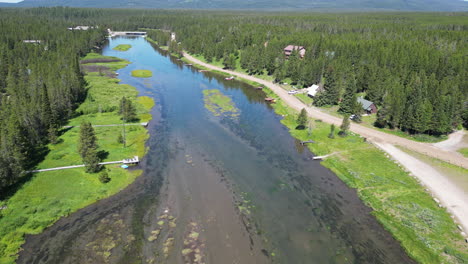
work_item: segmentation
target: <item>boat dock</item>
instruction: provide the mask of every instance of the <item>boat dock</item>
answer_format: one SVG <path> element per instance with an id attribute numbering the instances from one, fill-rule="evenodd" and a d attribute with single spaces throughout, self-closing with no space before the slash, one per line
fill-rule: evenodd
<path id="1" fill-rule="evenodd" d="M 133 156 L 135 157 L 129 159 L 125 159 L 121 162 L 124 164 L 138 164 L 139 162 L 139 157 L 137 156 Z"/>
<path id="2" fill-rule="evenodd" d="M 309 141 L 301 141 L 301 145 L 304 145 L 310 143 L 315 143 L 315 141 L 311 140 L 307 140 Z"/>

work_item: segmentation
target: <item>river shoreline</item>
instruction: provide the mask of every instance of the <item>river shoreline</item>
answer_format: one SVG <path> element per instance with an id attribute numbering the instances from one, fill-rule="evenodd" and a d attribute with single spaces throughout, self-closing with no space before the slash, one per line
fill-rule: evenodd
<path id="1" fill-rule="evenodd" d="M 297 104 L 293 104 L 287 100 L 281 100 L 284 99 L 288 99 L 282 94 L 278 95 L 277 93 L 280 92 L 287 93 L 282 89 L 277 87 L 277 86 L 270 82 L 253 77 L 246 81 L 252 85 L 252 81 L 257 82 L 267 87 L 271 92 L 267 93 L 271 97 L 273 96 L 282 101 L 285 102 L 290 111 L 297 112 L 298 108 Z M 421 262 L 425 258 L 420 258 L 419 254 L 414 254 L 413 250 L 415 250 L 413 246 L 408 246 L 409 244 L 406 236 L 402 236 L 396 232 L 394 228 L 389 226 L 387 222 L 383 220 L 380 214 L 375 214 L 377 218 L 385 228 L 389 231 L 394 235 L 396 239 L 400 241 L 406 250 L 408 254 L 417 260 Z M 195 63 L 196 67 L 201 67 L 209 70 L 218 73 L 236 76 L 240 77 L 241 81 L 246 80 L 244 74 L 239 73 L 232 71 L 223 70 L 218 67 L 205 63 L 193 57 L 186 53 L 184 53 L 184 59 L 191 63 Z M 323 164 L 331 169 L 343 180 L 352 188 L 356 188 L 353 184 L 349 184 L 348 177 L 343 175 L 344 172 L 338 168 L 339 166 L 335 166 L 329 163 L 325 162 Z M 464 238 L 460 235 L 459 231 L 453 221 L 448 220 L 452 222 L 451 227 L 451 231 L 454 235 L 455 240 L 463 241 Z M 371 204 L 369 196 L 364 196 L 360 194 L 361 199 L 371 207 L 375 210 L 380 210 Z M 317 116 L 315 111 L 312 115 L 310 109 L 307 110 L 311 116 L 316 118 L 324 116 L 320 115 Z M 438 204 L 432 201 L 429 206 L 433 209 L 437 208 Z M 338 125 L 340 120 L 327 120 L 331 123 Z M 424 192 L 423 187 L 416 183 L 418 186 L 417 188 L 419 192 Z M 310 150 L 318 154 L 316 149 L 314 149 L 313 145 L 309 145 Z M 442 211 L 441 214 L 444 214 L 446 219 L 450 219 L 448 213 Z M 424 193 L 425 198 L 432 200 L 429 194 Z M 466 245 L 461 245 L 460 249 L 463 250 L 462 251 L 466 249 Z M 407 167 L 408 170 L 414 171 L 414 168 Z M 460 217 L 461 214 L 457 213 L 459 220 L 462 221 Z M 292 134 L 294 137 L 302 139 L 296 135 Z M 383 214 L 388 214 L 390 211 L 385 212 L 384 210 Z M 287 125 L 291 131 L 293 127 Z M 271 86 L 275 86 L 276 89 L 272 89 Z M 359 193 L 361 188 L 357 188 Z M 277 111 L 278 115 L 282 112 Z M 440 192 L 435 192 L 436 194 L 440 194 Z M 463 223 L 462 225 L 464 226 L 467 224 Z M 397 161 L 398 159 L 396 156 L 395 158 Z M 408 164 L 402 163 L 406 166 Z M 421 176 L 419 172 L 417 175 Z M 277 110 L 276 106 L 273 107 Z M 404 170 L 403 173 L 407 174 Z M 449 204 L 454 204 L 452 203 L 446 203 Z M 437 263 L 435 262 L 429 262 L 432 263 Z M 435 186 L 430 186 L 433 188 Z M 293 107 L 292 109 L 289 107 Z"/>
<path id="2" fill-rule="evenodd" d="M 1 227 L 0 231 L 5 235 L 0 240 L 7 245 L 0 254 L 0 263 L 13 263 L 20 248 L 26 240 L 26 236 L 40 233 L 59 220 L 67 217 L 75 212 L 112 196 L 131 184 L 141 175 L 142 171 L 137 169 L 125 170 L 115 165 L 107 165 L 102 169 L 108 171 L 111 181 L 105 184 L 98 180 L 99 173 L 89 174 L 85 173 L 83 168 L 78 168 L 61 171 L 41 172 L 37 174 L 10 198 L 2 203 L 6 204 L 6 209 L 1 211 L 2 216 L 0 220 Z M 114 111 L 99 113 L 92 113 L 97 106 L 103 109 L 111 108 L 110 104 L 118 104 L 118 100 L 114 100 L 100 94 L 109 88 L 113 90 L 113 97 L 123 93 L 133 100 L 142 121 L 149 122 L 152 117 L 148 112 L 155 102 L 145 97 L 137 97 L 137 91 L 136 87 L 121 85 L 116 77 L 116 70 L 126 67 L 130 62 L 119 59 L 111 58 L 108 63 L 89 63 L 93 60 L 108 58 L 91 53 L 81 61 L 89 60 L 82 64 L 86 79 L 90 86 L 88 98 L 79 107 L 76 111 L 83 114 L 69 120 L 69 124 L 75 126 L 86 120 L 97 125 L 105 125 L 115 123 L 121 123 L 119 115 Z M 127 134 L 128 148 L 124 149 L 116 142 L 121 130 L 119 127 L 97 126 L 95 130 L 102 153 L 107 153 L 103 161 L 120 160 L 137 155 L 141 158 L 146 154 L 145 146 L 149 136 L 148 130 L 140 126 L 128 128 Z M 65 129 L 56 145 L 49 145 L 50 152 L 38 166 L 39 169 L 64 166 L 77 163 L 81 161 L 76 152 L 76 147 L 79 128 L 71 127 Z M 23 199 L 32 209 L 37 208 L 31 213 L 23 204 Z M 18 224 L 17 216 L 23 219 L 22 224 Z M 44 190 L 49 195 L 43 195 L 40 190 Z M 16 222 L 13 229 L 10 224 Z M 89 101 L 92 96 L 93 100 Z"/>
<path id="3" fill-rule="evenodd" d="M 210 73 L 201 74 L 194 69 L 164 55 L 151 55 L 153 49 L 143 38 L 133 42 L 138 48 L 123 57 L 130 59 L 135 58 L 135 64 L 120 72 L 123 82 L 137 87 L 142 94 L 156 94 L 159 108 L 152 111 L 156 121 L 150 123 L 149 131 L 159 133 L 148 142 L 148 154 L 141 165 L 145 172 L 134 184 L 115 195 L 62 219 L 39 235 L 29 237 L 19 263 L 119 263 L 139 260 L 156 261 L 167 255 L 171 263 L 182 263 L 186 235 L 201 238 L 190 243 L 199 244 L 203 257 L 221 260 L 228 258 L 238 259 L 242 263 L 250 263 L 248 254 L 261 254 L 295 263 L 302 263 L 311 259 L 321 263 L 337 262 L 414 263 L 403 250 L 401 243 L 409 255 L 423 263 L 444 263 L 447 257 L 463 257 L 462 249 L 452 246 L 454 227 L 443 209 L 438 207 L 417 183 L 381 152 L 352 133 L 345 138 L 328 139 L 329 125 L 314 120 L 312 132 L 295 129 L 297 114 L 281 101 L 267 107 L 264 102 L 265 94 L 241 82 L 227 81 Z M 241 123 L 219 119 L 205 108 L 201 90 L 218 88 L 237 103 L 241 111 Z M 236 212 L 248 213 L 250 209 L 262 232 L 270 232 L 272 246 L 247 252 L 248 234 L 239 236 L 243 229 Z M 317 142 L 308 146 L 316 155 L 334 154 L 321 162 L 333 172 L 312 160 L 312 154 L 288 134 L 300 140 L 313 139 Z M 129 78 L 131 69 L 152 69 L 156 77 L 146 80 Z M 229 187 L 236 183 L 240 200 L 235 200 Z M 419 237 L 413 230 L 425 232 L 424 237 Z M 278 98 L 269 90 L 265 89 L 267 96 Z M 126 45 L 126 40 L 121 39 L 114 42 Z M 425 242 L 434 248 L 425 248 Z M 169 185 L 160 184 L 167 179 Z"/>

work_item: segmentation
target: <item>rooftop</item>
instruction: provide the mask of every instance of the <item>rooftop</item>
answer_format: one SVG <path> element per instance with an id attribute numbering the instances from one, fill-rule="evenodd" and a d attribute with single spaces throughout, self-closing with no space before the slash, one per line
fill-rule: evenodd
<path id="1" fill-rule="evenodd" d="M 357 100 L 360 104 L 361 102 L 361 104 L 363 108 L 364 109 L 366 110 L 370 108 L 370 106 L 374 103 L 372 102 L 367 100 L 362 97 L 358 97 Z"/>

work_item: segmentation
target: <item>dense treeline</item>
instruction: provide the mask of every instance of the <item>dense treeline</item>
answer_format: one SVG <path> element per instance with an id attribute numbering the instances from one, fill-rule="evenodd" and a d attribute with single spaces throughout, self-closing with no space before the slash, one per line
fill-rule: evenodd
<path id="1" fill-rule="evenodd" d="M 382 127 L 398 128 L 413 133 L 445 134 L 463 123 L 467 125 L 468 118 L 467 105 L 468 90 L 467 79 L 467 30 L 466 14 L 451 16 L 445 14 L 431 15 L 433 23 L 428 21 L 428 15 L 417 14 L 399 15 L 395 14 L 379 15 L 349 14 L 341 16 L 330 15 L 280 16 L 262 15 L 253 17 L 247 14 L 243 15 L 180 18 L 169 21 L 159 22 L 160 25 L 172 24 L 172 29 L 178 33 L 178 40 L 188 52 L 203 55 L 207 61 L 221 60 L 227 68 L 241 67 L 249 73 L 273 75 L 277 82 L 283 81 L 305 87 L 318 82 L 325 88 L 314 101 L 317 106 L 334 105 L 346 103 L 346 97 L 352 94 L 361 94 L 378 106 L 379 110 L 376 125 Z M 282 49 L 289 44 L 304 46 L 306 50 L 305 58 L 300 58 L 298 53 L 294 53 L 286 60 Z M 355 114 L 356 107 L 342 107 L 345 113 Z M 237 66 L 233 60 L 232 55 L 240 62 Z"/>
<path id="2" fill-rule="evenodd" d="M 0 9 L 0 149 L 0 188 L 15 182 L 21 171 L 32 165 L 37 149 L 55 138 L 58 126 L 73 113 L 73 109 L 86 95 L 85 85 L 79 69 L 78 58 L 94 46 L 99 46 L 108 27 L 114 30 L 136 30 L 144 28 L 152 39 L 178 53 L 182 48 L 191 53 L 203 55 L 206 60 L 222 62 L 227 68 L 241 68 L 251 74 L 271 75 L 277 82 L 285 82 L 304 87 L 318 82 L 324 89 L 314 101 L 317 106 L 340 105 L 340 111 L 346 114 L 354 114 L 359 107 L 352 103 L 358 95 L 363 95 L 379 107 L 376 126 L 397 128 L 414 133 L 445 134 L 463 123 L 468 127 L 467 20 L 467 13 L 418 13 L 338 14 L 268 13 L 209 11 L 124 10 L 58 8 L 16 9 Z M 304 59 L 295 52 L 286 60 L 282 49 L 289 44 L 304 46 L 306 50 Z M 67 31 L 67 26 L 96 25 L 100 28 L 87 31 Z M 177 42 L 170 42 L 170 32 L 177 32 Z M 40 44 L 23 43 L 22 40 L 42 40 Z"/>
<path id="3" fill-rule="evenodd" d="M 203 55 L 207 61 L 221 61 L 226 68 L 241 68 L 252 74 L 271 74 L 277 82 L 286 82 L 305 87 L 318 82 L 325 89 L 315 100 L 316 106 L 339 105 L 342 113 L 353 114 L 359 108 L 346 106 L 355 94 L 363 95 L 378 106 L 379 110 L 376 125 L 382 127 L 398 128 L 411 133 L 445 134 L 462 125 L 468 126 L 467 48 L 467 36 L 468 22 L 466 13 L 409 13 L 347 14 L 255 13 L 179 11 L 131 11 L 116 10 L 104 12 L 97 21 L 121 29 L 153 28 L 158 30 L 148 30 L 149 36 L 159 43 L 178 51 L 182 47 L 191 53 Z M 289 44 L 304 46 L 306 50 L 305 58 L 300 58 L 296 52 L 287 60 L 282 49 Z M 171 31 L 176 32 L 178 45 L 169 41 Z"/>
<path id="4" fill-rule="evenodd" d="M 72 32 L 66 29 L 73 25 L 62 18 L 54 19 L 54 9 L 44 9 L 27 11 L 0 10 L 0 192 L 6 187 L 16 183 L 21 177 L 24 171 L 34 166 L 43 151 L 46 144 L 55 142 L 61 125 L 72 115 L 74 108 L 86 97 L 86 84 L 80 71 L 79 57 L 87 53 L 91 47 L 98 46 L 103 40 L 105 33 L 99 30 Z"/>

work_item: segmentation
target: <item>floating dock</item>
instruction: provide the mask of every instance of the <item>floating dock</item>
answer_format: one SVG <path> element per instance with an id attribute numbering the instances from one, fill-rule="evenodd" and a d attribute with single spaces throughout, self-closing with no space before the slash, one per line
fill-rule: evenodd
<path id="1" fill-rule="evenodd" d="M 301 145 L 304 145 L 310 143 L 315 143 L 315 141 L 311 140 L 307 140 L 309 141 L 301 141 Z"/>

